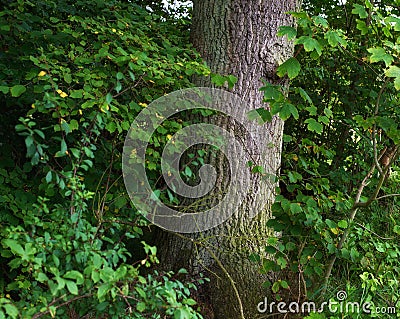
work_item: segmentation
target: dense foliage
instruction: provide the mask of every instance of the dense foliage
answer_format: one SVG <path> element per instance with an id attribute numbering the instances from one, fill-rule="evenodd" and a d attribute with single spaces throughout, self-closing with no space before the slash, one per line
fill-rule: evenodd
<path id="1" fill-rule="evenodd" d="M 207 68 L 188 45 L 187 21 L 183 19 L 163 18 L 159 15 L 161 8 L 114 1 L 30 1 L 19 0 L 6 2 L 0 13 L 0 78 L 1 124 L 0 175 L 1 239 L 0 318 L 22 318 L 90 316 L 109 318 L 160 318 L 166 315 L 176 318 L 200 318 L 194 309 L 196 302 L 189 297 L 194 283 L 181 283 L 174 274 L 142 271 L 147 267 L 157 262 L 156 249 L 142 241 L 143 229 L 146 223 L 129 204 L 121 176 L 121 154 L 124 137 L 137 113 L 156 98 L 174 90 L 190 86 L 188 79 L 192 74 L 208 74 Z M 154 172 L 153 159 L 159 156 L 156 142 L 154 148 L 149 148 L 149 173 Z M 163 124 L 169 129 L 176 131 L 185 123 L 172 119 Z M 163 130 L 154 136 L 154 142 L 166 140 Z"/>
<path id="2" fill-rule="evenodd" d="M 0 318 L 90 318 L 202 318 L 192 293 L 204 279 L 182 280 L 185 271 L 162 273 L 148 267 L 157 265 L 156 248 L 146 241 L 147 223 L 129 202 L 121 177 L 121 152 L 125 135 L 135 117 L 148 103 L 169 92 L 191 86 L 190 79 L 192 75 L 209 76 L 209 70 L 188 43 L 188 7 L 176 7 L 168 11 L 157 1 L 68 1 L 44 0 L 34 1 L 3 1 L 0 13 L 0 121 Z M 266 83 L 262 89 L 270 106 L 257 111 L 267 121 L 277 114 L 286 121 L 280 184 L 269 225 L 281 235 L 267 240 L 266 251 L 273 259 L 250 256 L 263 272 L 276 271 L 279 279 L 268 284 L 277 300 L 300 300 L 335 299 L 339 290 L 347 291 L 347 301 L 372 302 L 373 308 L 399 306 L 400 250 L 397 245 L 400 236 L 398 186 L 400 171 L 397 158 L 399 150 L 400 32 L 400 4 L 354 0 L 343 2 L 320 1 L 303 1 L 303 11 L 292 14 L 297 18 L 298 28 L 281 26 L 280 35 L 296 42 L 295 55 L 277 68 L 278 76 L 290 78 L 290 91 Z M 160 154 L 170 135 L 190 123 L 175 116 L 164 121 L 153 136 L 146 153 L 148 177 L 162 199 L 176 204 L 178 199 L 159 184 Z M 213 75 L 213 84 L 233 86 L 236 79 L 231 75 Z M 314 314 L 309 318 L 356 318 L 358 313 Z M 196 177 L 188 165 L 182 173 L 188 180 Z M 372 317 L 385 317 L 375 312 Z"/>
<path id="3" fill-rule="evenodd" d="M 287 119 L 284 140 L 284 150 L 279 194 L 273 207 L 274 219 L 269 222 L 270 226 L 281 233 L 283 237 L 270 239 L 267 251 L 275 257 L 275 261 L 264 260 L 263 271 L 289 269 L 291 273 L 289 282 L 283 278 L 271 284 L 278 300 L 290 287 L 292 299 L 331 300 L 338 302 L 337 291 L 347 291 L 347 302 L 371 302 L 372 317 L 386 316 L 377 312 L 386 307 L 399 307 L 400 250 L 398 245 L 400 233 L 398 189 L 399 175 L 398 157 L 400 136 L 399 127 L 400 69 L 398 65 L 400 56 L 400 15 L 399 6 L 381 3 L 375 4 L 367 1 L 348 1 L 344 4 L 332 6 L 330 2 L 305 2 L 303 12 L 293 14 L 298 18 L 298 30 L 282 26 L 280 33 L 295 41 L 295 55 L 278 68 L 278 75 L 287 75 L 293 79 L 287 100 L 279 89 L 268 85 L 264 88 L 266 100 L 271 102 L 273 114 L 278 112 L 282 118 Z M 328 311 L 328 318 L 357 318 L 358 313 L 342 313 L 334 315 Z M 326 318 L 321 314 L 312 318 Z"/>

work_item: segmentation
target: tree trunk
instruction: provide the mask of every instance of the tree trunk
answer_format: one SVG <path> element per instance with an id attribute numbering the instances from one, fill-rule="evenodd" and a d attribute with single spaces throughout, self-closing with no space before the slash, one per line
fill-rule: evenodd
<path id="1" fill-rule="evenodd" d="M 270 208 L 274 198 L 275 182 L 268 181 L 260 182 L 260 174 L 254 174 L 254 190 L 247 195 L 240 208 L 232 217 L 221 225 L 201 233 L 190 235 L 191 241 L 174 234 L 165 232 L 158 243 L 162 265 L 167 269 L 177 269 L 185 266 L 194 275 L 201 271 L 206 274 L 211 280 L 205 293 L 210 299 L 215 319 L 229 319 L 242 318 L 253 319 L 259 316 L 257 306 L 269 293 L 262 288 L 262 283 L 269 279 L 259 273 L 259 265 L 249 260 L 249 255 L 253 253 L 264 255 L 265 240 L 272 234 L 266 224 L 271 215 Z M 297 10 L 297 0 L 218 0 L 194 0 L 191 35 L 192 43 L 205 60 L 213 72 L 224 75 L 233 75 L 239 78 L 232 91 L 250 104 L 252 110 L 267 106 L 263 101 L 263 93 L 259 90 L 262 85 L 262 78 L 274 84 L 283 82 L 275 76 L 276 67 L 293 54 L 293 43 L 289 43 L 286 38 L 275 36 L 280 25 L 293 25 L 293 20 L 286 12 Z M 244 136 L 246 148 L 255 148 L 259 150 L 256 164 L 265 168 L 264 176 L 275 176 L 279 174 L 283 128 L 283 123 L 276 115 L 272 121 L 261 125 L 256 124 L 250 129 L 257 146 Z M 230 121 L 217 120 L 219 125 L 227 129 L 233 129 Z M 210 86 L 204 78 L 194 80 L 198 86 Z M 256 207 L 258 214 L 254 217 L 255 213 L 248 208 Z M 231 176 L 230 178 L 240 178 L 240 176 Z M 243 170 L 252 169 L 244 166 Z"/>

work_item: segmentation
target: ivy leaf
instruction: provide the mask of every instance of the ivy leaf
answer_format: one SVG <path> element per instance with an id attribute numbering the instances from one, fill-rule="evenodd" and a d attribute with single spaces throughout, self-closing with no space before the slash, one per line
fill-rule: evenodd
<path id="1" fill-rule="evenodd" d="M 16 85 L 12 87 L 11 88 L 11 95 L 14 97 L 18 97 L 26 91 L 26 87 L 22 85 Z"/>
<path id="2" fill-rule="evenodd" d="M 213 83 L 217 86 L 223 86 L 224 84 L 227 80 L 227 78 L 218 74 L 212 74 L 211 77 L 212 84 Z"/>
<path id="3" fill-rule="evenodd" d="M 288 283 L 286 282 L 288 281 L 284 281 L 284 280 L 280 282 L 281 287 L 285 289 L 288 289 L 289 287 Z"/>
<path id="4" fill-rule="evenodd" d="M 237 82 L 238 80 L 238 78 L 232 75 L 228 75 L 230 76 L 227 76 L 228 86 L 229 89 L 232 89 Z"/>
<path id="5" fill-rule="evenodd" d="M 310 119 L 306 119 L 304 122 L 308 124 L 307 127 L 309 131 L 314 131 L 319 134 L 323 133 L 322 132 L 323 127 L 322 124 L 321 124 L 314 119 L 312 118 L 308 118 Z"/>
<path id="6" fill-rule="evenodd" d="M 370 48 L 366 50 L 370 53 L 371 53 L 370 60 L 371 64 L 372 63 L 383 61 L 385 62 L 386 67 L 388 67 L 393 61 L 394 60 L 392 55 L 386 53 L 385 49 L 384 49 L 380 47 L 375 47 L 377 48 Z"/>
<path id="7" fill-rule="evenodd" d="M 391 66 L 385 73 L 385 74 L 387 77 L 391 77 L 395 78 L 394 85 L 397 90 L 400 90 L 400 68 L 396 66 Z"/>
<path id="8" fill-rule="evenodd" d="M 279 77 L 283 77 L 287 72 L 289 79 L 293 79 L 298 76 L 299 72 L 300 72 L 301 66 L 297 59 L 293 57 L 291 57 L 277 68 L 277 74 Z"/>

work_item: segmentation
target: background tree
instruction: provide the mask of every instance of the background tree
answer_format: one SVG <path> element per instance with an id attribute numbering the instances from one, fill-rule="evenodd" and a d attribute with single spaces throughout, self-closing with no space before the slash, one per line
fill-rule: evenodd
<path id="1" fill-rule="evenodd" d="M 293 20 L 286 12 L 297 10 L 297 1 L 264 1 L 254 2 L 231 0 L 229 1 L 194 1 L 191 34 L 192 43 L 204 59 L 212 72 L 220 75 L 213 78 L 214 83 L 225 82 L 224 76 L 232 75 L 238 79 L 231 90 L 251 105 L 252 110 L 267 108 L 263 100 L 263 93 L 260 89 L 263 85 L 263 80 L 273 84 L 285 82 L 276 76 L 276 67 L 292 54 L 293 44 L 284 38 L 276 36 L 281 25 L 293 25 Z M 262 250 L 270 233 L 266 227 L 266 223 L 271 216 L 270 209 L 274 196 L 273 182 L 263 182 L 261 189 L 251 188 L 238 212 L 222 225 L 196 236 L 196 244 L 175 235 L 166 235 L 159 240 L 161 259 L 165 267 L 174 269 L 183 265 L 191 269 L 192 274 L 207 269 L 211 280 L 204 295 L 210 296 L 214 313 L 217 318 L 254 318 L 257 312 L 257 305 L 266 292 L 261 286 L 267 278 L 258 272 L 258 265 L 250 261 L 249 256 Z M 253 135 L 256 145 L 252 144 L 248 137 L 236 133 L 237 138 L 241 138 L 249 153 L 259 157 L 255 160 L 250 156 L 247 161 L 254 161 L 253 166 L 240 169 L 253 171 L 253 181 L 258 182 L 261 174 L 275 176 L 279 173 L 283 127 L 283 122 L 277 115 L 270 122 L 263 125 L 254 125 Z M 258 192 L 262 201 L 257 206 L 259 214 L 252 219 L 254 194 Z M 214 121 L 227 130 L 234 130 L 235 124 L 220 118 Z M 209 79 L 196 78 L 195 84 L 199 86 L 207 86 L 211 84 Z M 222 184 L 229 177 L 221 168 L 219 178 Z M 217 158 L 212 164 L 222 167 L 223 158 Z M 239 176 L 230 176 L 230 178 L 242 178 Z M 216 255 L 210 256 L 211 249 Z M 262 154 L 257 154 L 259 148 Z M 260 170 L 258 175 L 256 165 Z"/>

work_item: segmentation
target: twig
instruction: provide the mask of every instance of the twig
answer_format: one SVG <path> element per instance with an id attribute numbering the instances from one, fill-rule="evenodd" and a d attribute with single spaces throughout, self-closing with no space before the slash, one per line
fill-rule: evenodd
<path id="1" fill-rule="evenodd" d="M 93 293 L 88 293 L 83 295 L 75 297 L 56 306 L 54 307 L 57 309 L 67 305 L 77 300 L 78 300 L 93 296 Z M 32 315 L 32 319 L 36 319 L 41 317 L 51 312 L 49 311 L 51 310 L 45 310 L 47 311 L 36 313 L 33 317 Z"/>
<path id="2" fill-rule="evenodd" d="M 391 237 L 389 238 L 383 237 L 379 235 L 373 231 L 367 228 L 361 224 L 357 222 L 356 223 L 357 225 L 367 231 L 371 233 L 379 238 L 383 240 L 393 240 L 394 238 L 395 237 Z"/>

